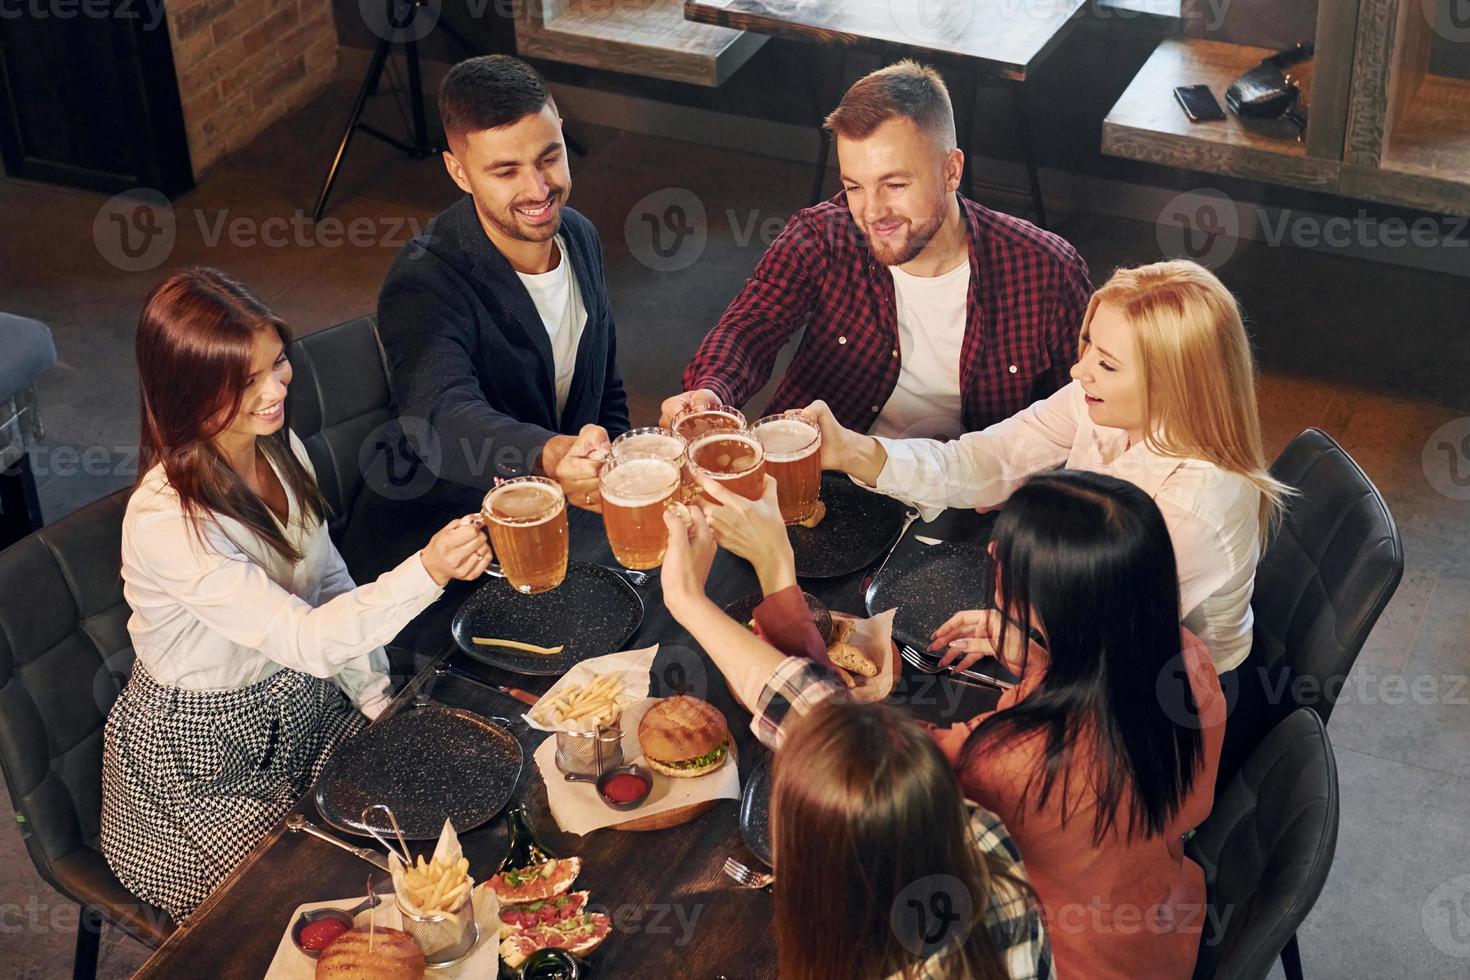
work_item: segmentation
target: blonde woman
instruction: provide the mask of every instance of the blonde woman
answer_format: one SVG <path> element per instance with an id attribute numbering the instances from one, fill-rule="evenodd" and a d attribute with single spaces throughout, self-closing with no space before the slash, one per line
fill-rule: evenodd
<path id="1" fill-rule="evenodd" d="M 1091 297 L 1081 328 L 1078 363 L 1071 369 L 1072 384 L 1006 420 L 951 442 L 870 437 L 842 428 L 821 401 L 805 410 L 823 428 L 823 468 L 843 471 L 882 493 L 911 502 L 928 519 L 947 507 L 996 508 L 1032 473 L 1058 466 L 1108 474 L 1135 483 L 1156 501 L 1170 532 L 1179 571 L 1182 625 L 1207 643 L 1218 671 L 1236 669 L 1250 652 L 1252 632 L 1251 598 L 1257 561 L 1289 489 L 1269 476 L 1262 449 L 1252 354 L 1236 300 L 1212 273 L 1191 261 L 1169 261 L 1119 271 Z M 988 652 L 982 616 L 969 615 L 976 636 L 960 636 L 951 645 L 965 651 L 964 664 Z"/>

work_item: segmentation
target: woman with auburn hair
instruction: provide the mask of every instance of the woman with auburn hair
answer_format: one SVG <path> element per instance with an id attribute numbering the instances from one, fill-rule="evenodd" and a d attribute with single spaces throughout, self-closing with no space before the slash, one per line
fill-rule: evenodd
<path id="1" fill-rule="evenodd" d="M 1211 811 L 1226 717 L 1226 701 L 1206 647 L 1178 623 L 1178 578 L 1169 531 L 1155 502 L 1135 485 L 1103 474 L 1064 470 L 1031 476 L 1012 494 L 997 518 L 991 541 L 994 593 L 990 610 L 958 613 L 934 633 L 935 648 L 967 635 L 975 652 L 994 655 L 1021 680 L 1001 696 L 995 710 L 929 734 L 956 772 L 964 795 L 996 815 L 1014 838 L 1043 913 L 1059 976 L 1097 980 L 1184 980 L 1192 974 L 1207 905 L 1203 871 L 1183 855 L 1183 840 Z M 753 715 L 752 730 L 769 743 L 829 699 L 845 697 L 845 688 L 817 660 L 822 641 L 807 611 L 780 604 L 801 594 L 794 584 L 783 586 L 790 552 L 772 484 L 760 501 L 749 501 L 704 482 L 719 502 L 692 516 L 699 527 L 708 519 L 720 544 L 755 563 L 766 596 L 755 622 L 779 651 L 693 592 L 689 581 L 702 582 L 675 525 L 662 575 L 669 608 L 712 658 Z M 827 764 L 804 752 L 798 780 Z M 923 847 L 923 835 L 910 832 L 906 847 Z"/>
<path id="2" fill-rule="evenodd" d="M 142 415 L 139 479 L 128 502 L 122 533 L 122 572 L 135 660 L 130 678 L 108 716 L 104 739 L 102 850 L 120 881 L 139 897 L 185 919 L 307 789 L 334 748 L 382 711 L 390 695 L 384 644 L 438 596 L 450 578 L 473 580 L 483 573 L 492 556 L 478 517 L 459 518 L 434 535 L 425 547 L 372 583 L 356 588 L 326 529 L 324 504 L 302 443 L 285 428 L 284 402 L 291 375 L 288 328 L 240 284 L 211 269 L 193 269 L 173 274 L 149 293 L 137 328 L 136 347 Z"/>
<path id="3" fill-rule="evenodd" d="M 1081 328 L 1078 363 L 1071 369 L 1073 383 L 1009 419 L 950 442 L 872 437 L 844 429 L 821 401 L 805 410 L 823 428 L 822 468 L 843 471 L 880 492 L 911 502 L 929 520 L 945 507 L 997 508 L 1027 476 L 1059 465 L 1116 476 L 1138 485 L 1156 501 L 1170 530 L 1180 575 L 1181 622 L 1209 646 L 1218 671 L 1236 669 L 1250 652 L 1253 622 L 1250 602 L 1257 563 L 1289 489 L 1270 477 L 1263 454 L 1249 341 L 1235 299 L 1212 273 L 1191 261 L 1170 261 L 1119 271 L 1092 296 Z"/>
<path id="4" fill-rule="evenodd" d="M 727 616 L 705 595 L 705 582 L 717 546 L 709 525 L 697 506 L 687 527 L 671 510 L 664 515 L 670 542 L 661 574 L 666 606 L 711 655 L 739 698 L 759 707 L 752 729 L 775 752 L 771 812 L 779 975 L 784 980 L 823 980 L 835 976 L 866 980 L 1053 980 L 1051 950 L 1021 857 L 1004 826 L 991 811 L 966 804 L 948 761 L 920 724 L 888 705 L 853 705 L 825 671 L 805 658 L 789 658 Z M 781 678 L 811 682 L 805 699 L 793 688 L 777 692 Z M 775 527 L 785 534 L 773 494 L 768 494 Z"/>

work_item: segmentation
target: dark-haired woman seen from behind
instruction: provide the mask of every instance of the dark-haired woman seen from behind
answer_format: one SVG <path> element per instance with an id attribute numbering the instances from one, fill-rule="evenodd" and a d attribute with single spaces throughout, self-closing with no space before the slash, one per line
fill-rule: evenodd
<path id="1" fill-rule="evenodd" d="M 751 729 L 775 753 L 771 820 L 775 869 L 780 880 L 775 897 L 779 966 L 782 980 L 825 980 L 834 976 L 864 980 L 1052 980 L 1055 976 L 1046 933 L 1019 854 L 1003 824 L 985 808 L 966 806 L 950 765 L 921 725 L 889 706 L 850 704 L 840 686 L 825 687 L 826 672 L 803 658 L 788 657 L 735 622 L 708 599 L 704 588 L 717 543 L 701 511 L 692 507 L 689 527 L 668 512 L 669 544 L 661 575 L 666 608 L 707 650 L 739 698 L 760 708 Z M 780 678 L 806 680 L 807 699 L 797 687 L 780 689 Z M 768 494 L 776 525 L 783 530 L 773 494 Z"/>
<path id="2" fill-rule="evenodd" d="M 774 761 L 771 815 L 773 850 L 780 883 L 773 898 L 781 980 L 824 980 L 835 977 L 912 980 L 1024 980 L 1054 976 L 1045 935 L 1014 844 L 993 814 L 965 802 L 948 762 L 922 727 L 897 709 L 836 699 L 821 704 L 793 723 Z"/>
<path id="3" fill-rule="evenodd" d="M 1171 537 L 1156 503 L 1138 487 L 1105 474 L 1063 470 L 1030 477 L 1009 497 L 993 528 L 994 608 L 957 614 L 935 633 L 934 648 L 953 647 L 950 657 L 994 654 L 1022 679 L 991 712 L 930 734 L 954 766 L 966 796 L 996 814 L 1015 839 L 1042 907 L 1059 975 L 1097 980 L 1183 980 L 1192 974 L 1206 901 L 1202 870 L 1182 855 L 1183 834 L 1201 824 L 1211 809 L 1226 712 L 1217 673 L 1205 644 L 1179 625 L 1180 593 Z M 754 715 L 757 734 L 787 727 L 787 718 L 844 691 L 817 659 L 821 642 L 801 600 L 774 492 L 755 502 L 705 487 L 721 504 L 707 508 L 719 543 L 754 562 L 768 601 L 755 619 L 787 658 L 716 609 L 668 607 L 711 655 Z"/>
<path id="4" fill-rule="evenodd" d="M 356 588 L 324 525 L 325 507 L 303 446 L 285 427 L 284 401 L 291 374 L 287 326 L 239 284 L 211 269 L 176 272 L 150 293 L 138 324 L 136 347 L 142 411 L 140 477 L 128 503 L 122 534 L 122 569 L 136 663 L 106 722 L 101 848 L 120 881 L 139 897 L 182 919 L 191 913 L 308 787 L 333 749 L 383 709 L 390 694 L 384 644 L 439 595 L 450 578 L 475 579 L 492 558 L 478 517 L 451 521 L 422 549 L 372 583 Z"/>

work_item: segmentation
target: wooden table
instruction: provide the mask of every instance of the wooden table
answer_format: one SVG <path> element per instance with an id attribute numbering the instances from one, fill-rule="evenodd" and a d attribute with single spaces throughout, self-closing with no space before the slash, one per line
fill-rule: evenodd
<path id="1" fill-rule="evenodd" d="M 735 887 L 720 871 L 727 856 L 757 864 L 740 840 L 736 801 L 722 802 L 706 815 L 684 826 L 644 834 L 601 830 L 580 838 L 559 832 L 546 808 L 544 785 L 531 757 L 544 735 L 518 721 L 525 706 L 456 672 L 503 684 L 543 692 L 554 679 L 522 677 L 477 664 L 447 644 L 449 620 L 469 589 L 446 593 L 416 634 L 435 644 L 436 659 L 399 693 L 385 718 L 429 684 L 435 701 L 489 715 L 517 718 L 511 729 L 522 744 L 526 762 L 513 799 L 526 803 L 537 835 L 553 853 L 585 859 L 578 885 L 612 916 L 614 933 L 591 959 L 596 978 L 665 977 L 752 980 L 776 977 L 770 895 Z M 262 977 L 296 905 L 363 895 L 368 876 L 382 874 L 356 858 L 310 836 L 286 833 L 279 825 L 183 926 L 146 962 L 136 977 Z M 767 753 L 749 732 L 749 714 L 735 704 L 719 672 L 664 608 L 657 578 L 642 589 L 646 617 L 628 648 L 661 644 L 652 670 L 655 694 L 681 684 L 725 713 L 738 746 L 742 780 Z M 930 721 L 951 722 L 994 706 L 994 694 L 921 676 L 900 678 L 894 699 Z M 490 876 L 507 850 L 505 820 L 499 817 L 460 836 L 477 880 Z M 916 523 L 899 549 L 924 548 L 912 540 L 915 533 L 955 540 L 985 540 L 990 522 L 972 513 L 951 512 L 932 524 Z M 711 574 L 711 595 L 722 604 L 758 590 L 751 567 L 721 551 Z M 573 520 L 572 557 L 605 563 L 613 561 L 598 518 L 578 511 Z M 862 572 L 842 579 L 802 583 L 836 609 L 862 613 Z M 309 793 L 299 809 L 320 825 Z M 456 673 L 435 672 L 440 663 Z"/>
<path id="2" fill-rule="evenodd" d="M 1014 126 L 1026 163 L 1034 213 L 1043 228 L 1046 222 L 1024 84 L 1033 71 L 1068 34 L 1086 0 L 1042 0 L 1032 3 L 1009 0 L 685 0 L 686 19 L 827 46 L 857 47 L 888 53 L 931 55 L 959 58 L 978 84 L 997 81 L 1008 84 L 1015 100 Z M 966 185 L 973 194 L 968 165 L 971 113 L 956 105 L 956 120 L 961 147 L 966 149 Z M 819 201 L 829 147 L 824 133 L 811 202 Z M 820 116 L 833 108 L 841 92 L 834 92 Z"/>

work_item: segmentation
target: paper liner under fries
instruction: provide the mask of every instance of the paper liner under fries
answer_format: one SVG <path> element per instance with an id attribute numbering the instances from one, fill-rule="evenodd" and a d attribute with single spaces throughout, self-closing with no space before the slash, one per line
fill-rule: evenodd
<path id="1" fill-rule="evenodd" d="M 832 613 L 833 619 L 853 622 L 853 633 L 847 642 L 857 648 L 878 667 L 878 674 L 868 678 L 855 673 L 848 674 L 855 684 L 849 689 L 853 699 L 863 703 L 883 700 L 893 691 L 898 673 L 897 654 L 892 641 L 892 629 L 897 609 L 892 609 L 869 618 L 864 619 L 837 612 Z"/>
<path id="2" fill-rule="evenodd" d="M 466 868 L 462 875 L 452 872 L 440 875 L 441 880 L 446 880 L 447 892 L 437 888 L 427 898 L 415 899 L 405 885 L 405 877 L 409 872 L 396 852 L 389 851 L 388 861 L 396 901 L 399 908 L 409 916 L 421 917 L 444 916 L 441 921 L 411 921 L 409 931 L 428 952 L 453 946 L 459 942 L 465 927 L 464 915 L 474 915 L 470 902 L 475 883 Z M 431 859 L 430 866 L 454 867 L 462 860 L 463 854 L 459 839 L 451 821 L 446 819 Z M 451 896 L 461 889 L 464 893 L 456 898 Z"/>
<path id="3" fill-rule="evenodd" d="M 584 689 L 603 677 L 616 677 L 622 684 L 622 690 L 615 700 L 619 713 L 646 698 L 650 689 L 650 670 L 659 647 L 655 645 L 644 649 L 620 652 L 585 660 L 576 664 L 541 696 L 536 706 L 523 716 L 528 726 L 543 731 L 592 732 L 596 727 L 591 718 L 549 723 L 543 719 L 547 708 L 574 687 Z"/>

